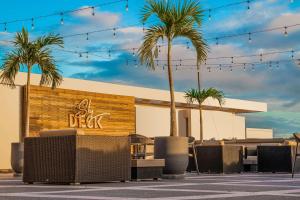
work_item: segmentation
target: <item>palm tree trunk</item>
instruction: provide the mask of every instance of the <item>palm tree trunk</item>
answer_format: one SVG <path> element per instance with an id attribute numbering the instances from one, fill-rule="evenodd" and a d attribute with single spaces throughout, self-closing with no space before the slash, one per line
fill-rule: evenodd
<path id="1" fill-rule="evenodd" d="M 199 104 L 199 108 L 200 118 L 200 142 L 203 143 L 203 121 L 202 108 L 201 104 Z"/>
<path id="2" fill-rule="evenodd" d="M 26 136 L 27 138 L 29 135 L 29 125 L 30 121 L 29 123 L 30 113 L 30 87 L 31 71 L 31 66 L 28 66 L 27 79 L 25 99 L 25 131 L 24 137 L 23 139 L 22 137 L 22 142 Z"/>
<path id="3" fill-rule="evenodd" d="M 171 118 L 170 123 L 170 136 L 177 136 L 177 127 L 176 110 L 175 102 L 174 91 L 174 86 L 172 70 L 171 63 L 171 40 L 172 39 L 168 38 L 168 74 L 169 83 L 170 91 L 170 98 L 171 102 L 170 115 Z"/>

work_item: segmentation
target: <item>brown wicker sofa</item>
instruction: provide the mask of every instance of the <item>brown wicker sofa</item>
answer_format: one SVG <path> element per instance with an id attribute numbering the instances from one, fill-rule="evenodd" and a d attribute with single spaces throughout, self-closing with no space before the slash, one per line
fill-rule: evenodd
<path id="1" fill-rule="evenodd" d="M 24 145 L 24 163 L 23 182 L 28 183 L 40 182 L 53 183 L 89 183 L 115 181 L 126 181 L 130 180 L 131 176 L 130 139 L 127 137 L 105 136 L 80 135 L 76 134 L 65 134 L 67 135 L 62 135 L 39 137 L 33 137 L 25 138 Z"/>

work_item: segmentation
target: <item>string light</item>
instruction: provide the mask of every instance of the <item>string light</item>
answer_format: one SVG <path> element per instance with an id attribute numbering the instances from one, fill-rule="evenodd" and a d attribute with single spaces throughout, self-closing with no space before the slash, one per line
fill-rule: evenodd
<path id="1" fill-rule="evenodd" d="M 294 59 L 294 50 L 292 50 L 291 53 L 291 58 Z"/>
<path id="2" fill-rule="evenodd" d="M 190 49 L 189 42 L 186 42 L 186 48 L 189 49 Z"/>
<path id="3" fill-rule="evenodd" d="M 216 45 L 219 45 L 219 38 L 217 36 L 216 41 Z"/>
<path id="4" fill-rule="evenodd" d="M 110 59 L 111 56 L 111 50 L 108 50 L 108 55 Z"/>
<path id="5" fill-rule="evenodd" d="M 33 31 L 34 27 L 34 18 L 32 18 L 31 21 L 31 28 Z"/>
<path id="6" fill-rule="evenodd" d="M 137 69 L 138 65 L 137 60 L 135 60 L 135 66 Z"/>
<path id="7" fill-rule="evenodd" d="M 243 63 L 243 70 L 246 71 L 246 63 Z"/>
<path id="8" fill-rule="evenodd" d="M 285 25 L 284 30 L 285 28 L 284 35 L 287 36 L 288 36 L 287 27 Z"/>
<path id="9" fill-rule="evenodd" d="M 92 16 L 95 16 L 95 7 L 93 6 L 91 7 L 92 11 Z"/>
<path id="10" fill-rule="evenodd" d="M 247 0 L 247 9 L 250 10 L 250 0 Z"/>
<path id="11" fill-rule="evenodd" d="M 137 55 L 135 53 L 135 48 L 133 48 L 132 51 L 132 56 L 133 56 Z"/>
<path id="12" fill-rule="evenodd" d="M 211 9 L 209 9 L 208 11 L 209 13 L 208 18 L 211 22 Z"/>
<path id="13" fill-rule="evenodd" d="M 115 39 L 116 35 L 116 28 L 113 28 L 113 36 Z"/>
<path id="14" fill-rule="evenodd" d="M 260 62 L 264 61 L 263 60 L 262 56 L 263 58 L 263 54 L 261 52 L 260 57 Z"/>
<path id="15" fill-rule="evenodd" d="M 252 42 L 251 33 L 249 31 L 248 36 L 248 42 L 251 43 Z"/>
<path id="16" fill-rule="evenodd" d="M 252 71 L 255 71 L 255 66 L 256 65 L 252 64 Z"/>
<path id="17" fill-rule="evenodd" d="M 89 33 L 86 33 L 86 40 L 89 40 Z"/>
<path id="18" fill-rule="evenodd" d="M 233 61 L 234 57 L 231 57 L 231 62 L 233 65 L 234 61 L 234 59 Z"/>
<path id="19" fill-rule="evenodd" d="M 4 23 L 4 31 L 7 32 L 7 23 Z"/>
<path id="20" fill-rule="evenodd" d="M 222 69 L 222 65 L 220 63 L 219 68 L 220 72 Z"/>
<path id="21" fill-rule="evenodd" d="M 86 53 L 86 59 L 90 58 L 89 57 L 89 55 L 87 51 Z"/>
<path id="22" fill-rule="evenodd" d="M 61 16 L 60 23 L 62 26 L 64 23 L 64 16 L 63 18 L 64 14 L 65 13 L 61 12 L 60 15 Z"/>
<path id="23" fill-rule="evenodd" d="M 232 66 L 230 66 L 230 70 L 232 73 L 233 69 Z"/>
<path id="24" fill-rule="evenodd" d="M 82 57 L 82 53 L 80 51 L 79 53 L 79 57 Z"/>
<path id="25" fill-rule="evenodd" d="M 126 5 L 125 9 L 128 13 L 129 8 L 129 4 L 128 0 L 126 0 Z"/>

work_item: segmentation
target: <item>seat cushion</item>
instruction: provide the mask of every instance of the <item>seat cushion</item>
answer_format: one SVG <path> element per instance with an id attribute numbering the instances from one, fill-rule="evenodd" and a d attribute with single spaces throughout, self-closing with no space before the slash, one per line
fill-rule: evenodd
<path id="1" fill-rule="evenodd" d="M 41 136 L 39 137 L 44 137 L 59 136 L 63 136 L 84 135 L 84 131 L 80 129 L 61 129 L 57 130 L 45 130 L 41 131 L 39 135 Z"/>

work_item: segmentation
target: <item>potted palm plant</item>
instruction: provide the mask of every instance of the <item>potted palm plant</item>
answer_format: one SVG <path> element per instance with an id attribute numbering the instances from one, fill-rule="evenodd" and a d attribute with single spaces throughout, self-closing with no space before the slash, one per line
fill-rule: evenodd
<path id="1" fill-rule="evenodd" d="M 214 88 L 209 88 L 207 89 L 200 90 L 196 89 L 191 89 L 185 92 L 185 98 L 186 98 L 188 103 L 192 103 L 196 101 L 197 102 L 199 106 L 200 122 L 200 141 L 202 144 L 203 140 L 203 122 L 202 105 L 204 101 L 208 98 L 212 98 L 217 100 L 218 102 L 221 107 L 224 102 L 224 96 L 223 92 L 218 90 Z"/>
<path id="2" fill-rule="evenodd" d="M 29 105 L 30 97 L 30 90 L 31 72 L 33 67 L 38 66 L 41 72 L 41 76 L 40 85 L 51 85 L 53 89 L 58 86 L 62 82 L 62 77 L 56 67 L 54 59 L 51 53 L 50 47 L 54 45 L 63 46 L 63 40 L 61 36 L 55 35 L 49 34 L 49 35 L 40 37 L 35 40 L 30 40 L 28 31 L 23 27 L 22 31 L 17 33 L 14 39 L 13 43 L 14 49 L 10 52 L 6 54 L 3 65 L 1 66 L 0 77 L 0 83 L 7 85 L 13 88 L 15 87 L 15 78 L 21 67 L 26 67 L 27 71 L 27 81 L 25 91 L 25 100 L 24 104 L 25 108 L 24 123 L 24 131 L 20 138 L 22 140 L 18 143 L 12 143 L 11 156 L 11 161 L 12 167 L 15 173 L 21 173 L 23 165 L 23 139 L 29 135 L 29 123 L 30 109 Z"/>
<path id="3" fill-rule="evenodd" d="M 155 71 L 155 60 L 158 56 L 158 43 L 160 39 L 167 41 L 167 63 L 168 77 L 170 92 L 170 137 L 159 137 L 155 138 L 155 158 L 164 158 L 166 165 L 164 169 L 164 174 L 184 174 L 188 163 L 188 139 L 185 137 L 179 137 L 177 130 L 176 108 L 175 105 L 174 88 L 172 60 L 172 44 L 175 38 L 185 38 L 191 41 L 195 49 L 197 56 L 196 62 L 198 66 L 206 58 L 208 47 L 204 40 L 201 32 L 199 31 L 202 24 L 203 15 L 203 11 L 198 1 L 187 0 L 183 1 L 178 0 L 174 1 L 156 0 L 147 0 L 146 4 L 142 10 L 142 24 L 146 23 L 151 18 L 156 18 L 157 23 L 150 26 L 145 33 L 142 44 L 138 51 L 140 62 Z"/>

